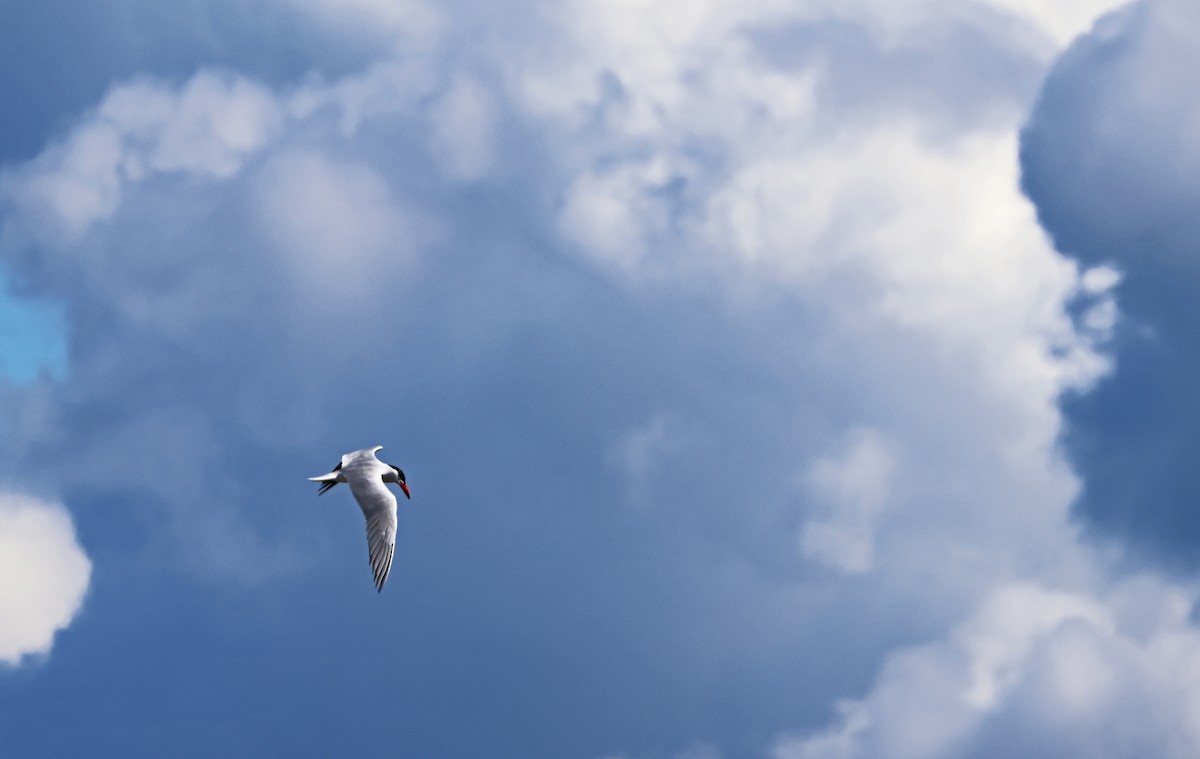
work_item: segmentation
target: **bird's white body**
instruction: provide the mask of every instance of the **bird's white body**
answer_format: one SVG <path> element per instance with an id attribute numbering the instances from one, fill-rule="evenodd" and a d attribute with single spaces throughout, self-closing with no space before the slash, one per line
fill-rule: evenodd
<path id="1" fill-rule="evenodd" d="M 378 446 L 344 454 L 338 466 L 328 474 L 308 479 L 323 483 L 322 493 L 337 483 L 343 482 L 348 484 L 366 519 L 369 555 L 377 590 L 381 590 L 389 574 L 393 557 L 397 528 L 397 499 L 387 486 L 388 481 L 397 483 L 408 493 L 402 472 L 397 468 L 381 462 L 375 455 L 383 446 Z"/>

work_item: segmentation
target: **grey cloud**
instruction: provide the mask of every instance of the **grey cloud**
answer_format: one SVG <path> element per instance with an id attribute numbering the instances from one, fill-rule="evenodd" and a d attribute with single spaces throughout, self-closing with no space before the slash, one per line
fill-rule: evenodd
<path id="1" fill-rule="evenodd" d="M 1200 17 L 1192 3 L 1159 0 L 1134 4 L 1106 18 L 1072 46 L 1050 74 L 1023 136 L 1024 184 L 1057 248 L 1085 263 L 1108 263 L 1123 273 L 1115 292 L 1122 319 L 1114 341 L 1116 373 L 1089 395 L 1068 394 L 1063 403 L 1067 418 L 1065 444 L 1086 485 L 1077 509 L 1098 534 L 1125 540 L 1141 559 L 1181 566 L 1197 567 L 1200 519 L 1194 505 L 1200 493 L 1200 477 L 1192 464 L 1198 452 L 1194 430 L 1200 414 L 1200 399 L 1192 386 L 1200 337 L 1195 328 L 1196 254 L 1200 198 L 1193 183 L 1200 145 L 1192 128 L 1200 104 L 1186 74 L 1197 64 Z"/>
<path id="2" fill-rule="evenodd" d="M 814 128 L 813 113 L 836 120 L 851 109 L 828 88 L 814 96 L 797 62 L 768 61 L 739 23 L 683 40 L 663 75 L 656 36 L 627 56 L 614 54 L 641 25 L 619 26 L 601 50 L 582 16 L 545 45 L 566 59 L 533 64 L 499 42 L 382 63 L 355 77 L 263 88 L 279 121 L 226 172 L 179 165 L 120 180 L 119 200 L 69 242 L 25 232 L 19 211 L 7 214 L 4 258 L 31 287 L 66 302 L 71 322 L 71 372 L 65 382 L 36 388 L 45 412 L 14 420 L 13 470 L 57 483 L 101 556 L 130 552 L 150 568 L 234 581 L 252 593 L 278 593 L 288 628 L 319 630 L 352 665 L 495 718 L 476 733 L 455 728 L 463 716 L 413 696 L 414 746 L 463 755 L 556 755 L 695 746 L 727 756 L 758 756 L 774 734 L 823 724 L 835 697 L 864 690 L 896 644 L 934 638 L 972 612 L 982 589 L 1030 567 L 1056 583 L 1087 577 L 1060 517 L 1076 482 L 1052 453 L 1055 391 L 1096 375 L 1090 344 L 1072 329 L 1060 302 L 1079 289 L 1077 273 L 1046 248 L 1011 182 L 1011 144 L 994 118 L 970 119 L 967 137 L 865 119 L 843 134 Z M 803 475 L 862 426 L 877 429 L 899 449 L 868 571 L 850 579 L 815 568 L 797 546 L 806 519 L 817 514 Z M 323 470 L 338 452 L 377 443 L 408 473 L 413 492 L 395 572 L 403 603 L 366 611 L 346 598 L 363 575 L 360 526 L 351 503 L 315 497 L 303 477 Z M 640 211 L 607 248 L 562 222 L 571 192 L 595 178 L 596 198 Z M 769 231 L 748 264 L 713 216 L 716 208 L 750 209 Z M 875 50 L 868 69 L 923 81 L 929 63 Z M 613 454 L 663 412 L 669 420 L 646 457 Z M 981 70 L 980 98 L 1004 113 L 1023 95 Z M 930 83 L 931 123 L 960 124 L 939 110 L 963 85 Z M 643 507 L 628 509 L 627 464 L 647 461 Z M 397 636 L 421 659 L 378 658 L 361 641 L 393 647 Z M 1032 68 L 1023 29 L 1000 57 Z M 336 734 L 352 749 L 373 747 L 348 719 Z M 615 271 L 604 255 L 636 244 L 634 265 Z M 352 609 L 352 622 L 307 610 L 313 593 L 329 608 Z M 184 576 L 177 591 L 190 599 L 217 592 Z M 446 129 L 447 118 L 478 115 L 480 131 Z M 200 724 L 183 728 L 202 747 L 222 744 Z M 983 218 L 998 225 L 985 245 L 968 233 Z M 149 84 L 170 96 L 189 85 Z M 742 204 L 713 202 L 728 189 Z"/>
<path id="3" fill-rule="evenodd" d="M 1076 41 L 1050 72 L 1023 136 L 1025 183 L 1060 250 L 1089 262 L 1115 261 L 1135 269 L 1173 267 L 1191 270 L 1190 240 L 1194 238 L 1196 196 L 1191 179 L 1200 156 L 1200 143 L 1188 128 L 1199 106 L 1183 85 L 1188 71 L 1197 61 L 1197 17 L 1190 3 L 1156 0 L 1132 4 L 1104 18 L 1092 32 Z"/>

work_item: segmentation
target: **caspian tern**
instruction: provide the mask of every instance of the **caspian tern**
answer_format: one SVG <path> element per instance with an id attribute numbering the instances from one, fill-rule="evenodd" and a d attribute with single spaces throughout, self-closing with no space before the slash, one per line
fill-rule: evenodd
<path id="1" fill-rule="evenodd" d="M 377 592 L 381 591 L 390 571 L 397 529 L 397 500 L 386 484 L 397 483 L 407 497 L 411 498 L 404 474 L 400 468 L 381 462 L 375 455 L 382 445 L 345 454 L 330 473 L 308 479 L 322 484 L 317 495 L 323 494 L 341 481 L 348 484 L 366 519 L 369 555 Z"/>

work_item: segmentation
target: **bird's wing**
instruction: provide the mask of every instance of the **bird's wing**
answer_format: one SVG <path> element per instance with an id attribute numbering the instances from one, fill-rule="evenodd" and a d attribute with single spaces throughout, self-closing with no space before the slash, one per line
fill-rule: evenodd
<path id="1" fill-rule="evenodd" d="M 395 496 L 386 486 L 381 477 L 362 477 L 350 480 L 351 489 L 366 519 L 369 556 L 377 591 L 381 591 L 390 571 L 393 557 L 397 526 L 397 501 Z"/>
<path id="2" fill-rule="evenodd" d="M 343 455 L 342 460 L 343 466 L 349 468 L 356 464 L 371 463 L 378 461 L 375 455 L 384 446 L 373 446 L 375 447 L 357 450 Z"/>

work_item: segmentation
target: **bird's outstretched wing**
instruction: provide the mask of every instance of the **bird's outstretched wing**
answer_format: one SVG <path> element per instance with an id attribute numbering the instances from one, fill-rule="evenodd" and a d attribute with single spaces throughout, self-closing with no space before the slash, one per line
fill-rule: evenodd
<path id="1" fill-rule="evenodd" d="M 355 498 L 364 514 L 366 521 L 369 556 L 377 591 L 381 591 L 390 571 L 393 557 L 397 526 L 397 499 L 379 476 L 351 479 L 350 485 Z"/>

